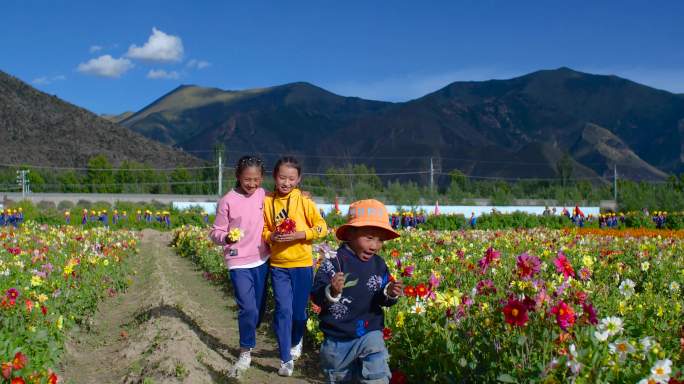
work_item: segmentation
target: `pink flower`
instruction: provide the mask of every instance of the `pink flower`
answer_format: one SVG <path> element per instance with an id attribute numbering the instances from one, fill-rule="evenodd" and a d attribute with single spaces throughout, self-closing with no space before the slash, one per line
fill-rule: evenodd
<path id="1" fill-rule="evenodd" d="M 481 273 L 485 273 L 490 265 L 499 261 L 500 256 L 500 252 L 495 250 L 491 247 L 489 247 L 486 252 L 483 258 L 478 261 L 478 265 L 479 265 L 481 269 Z"/>
<path id="2" fill-rule="evenodd" d="M 523 253 L 517 257 L 517 261 L 518 273 L 520 277 L 524 280 L 528 280 L 535 276 L 540 270 L 541 265 L 541 261 L 538 257 L 529 255 L 527 253 Z"/>
<path id="3" fill-rule="evenodd" d="M 561 300 L 556 306 L 552 307 L 551 312 L 553 314 L 556 316 L 556 321 L 558 325 L 561 329 L 566 330 L 570 327 L 575 323 L 575 313 L 573 308 Z"/>
<path id="4" fill-rule="evenodd" d="M 411 277 L 413 274 L 415 267 L 416 266 L 408 266 L 402 271 L 401 276 L 404 277 Z"/>
<path id="5" fill-rule="evenodd" d="M 429 280 L 429 282 L 430 290 L 434 291 L 440 284 L 440 279 L 437 278 L 433 272 L 430 277 Z"/>
<path id="6" fill-rule="evenodd" d="M 483 280 L 478 282 L 476 289 L 478 295 L 484 295 L 495 294 L 497 290 L 496 289 L 492 280 Z"/>
<path id="7" fill-rule="evenodd" d="M 566 256 L 559 250 L 557 258 L 553 262 L 556 267 L 558 273 L 562 273 L 566 277 L 574 277 L 575 273 L 573 268 L 569 261 L 568 261 Z"/>

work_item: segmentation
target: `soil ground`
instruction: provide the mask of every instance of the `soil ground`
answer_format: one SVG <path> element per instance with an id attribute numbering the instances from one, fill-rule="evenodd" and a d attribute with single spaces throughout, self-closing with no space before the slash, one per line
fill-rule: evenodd
<path id="1" fill-rule="evenodd" d="M 269 326 L 263 323 L 257 333 L 257 346 L 252 353 L 252 367 L 238 379 L 230 377 L 231 368 L 239 353 L 238 345 L 237 310 L 230 287 L 223 287 L 204 279 L 202 273 L 192 262 L 177 255 L 169 245 L 171 234 L 146 229 L 142 234 L 140 253 L 129 261 L 133 267 L 132 283 L 128 290 L 102 302 L 88 324 L 74 329 L 69 333 L 60 370 L 67 383 L 277 383 L 293 383 L 322 382 L 321 377 L 317 370 L 317 352 L 305 350 L 301 360 L 296 361 L 294 377 L 284 378 L 277 375 L 279 364 L 276 344 Z"/>

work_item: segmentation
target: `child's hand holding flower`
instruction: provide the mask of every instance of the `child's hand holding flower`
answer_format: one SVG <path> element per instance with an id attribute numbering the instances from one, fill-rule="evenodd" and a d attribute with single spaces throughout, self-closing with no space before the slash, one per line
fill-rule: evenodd
<path id="1" fill-rule="evenodd" d="M 404 284 L 400 281 L 392 281 L 388 284 L 387 289 L 387 293 L 388 297 L 393 298 L 398 298 L 403 292 Z"/>
<path id="2" fill-rule="evenodd" d="M 239 241 L 244 235 L 243 231 L 241 229 L 237 228 L 232 228 L 228 233 L 226 237 L 226 242 L 229 243 L 235 243 Z"/>

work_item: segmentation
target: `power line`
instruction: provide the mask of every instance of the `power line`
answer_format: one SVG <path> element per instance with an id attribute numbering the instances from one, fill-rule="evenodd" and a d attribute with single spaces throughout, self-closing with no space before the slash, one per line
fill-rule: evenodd
<path id="1" fill-rule="evenodd" d="M 10 164 L 0 163 L 0 167 L 15 168 L 26 168 L 49 169 L 70 170 L 93 171 L 101 171 L 124 172 L 136 172 L 159 171 L 193 170 L 206 169 L 215 169 L 217 166 L 189 167 L 161 168 L 111 168 L 99 168 L 77 167 L 50 166 L 46 165 Z"/>

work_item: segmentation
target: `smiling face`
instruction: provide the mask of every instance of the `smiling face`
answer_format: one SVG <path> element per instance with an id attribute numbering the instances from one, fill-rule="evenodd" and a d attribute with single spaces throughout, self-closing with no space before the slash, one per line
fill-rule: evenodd
<path id="1" fill-rule="evenodd" d="M 260 168 L 255 166 L 249 166 L 244 168 L 241 173 L 237 176 L 240 187 L 246 196 L 251 196 L 261 185 L 263 177 Z"/>
<path id="2" fill-rule="evenodd" d="M 375 227 L 365 226 L 351 229 L 348 237 L 349 241 L 348 243 L 350 247 L 361 260 L 365 262 L 369 260 L 381 250 L 384 240 L 387 235 L 382 229 Z"/>
<path id="3" fill-rule="evenodd" d="M 296 168 L 292 167 L 287 164 L 283 164 L 279 166 L 277 173 L 274 176 L 275 184 L 277 192 L 281 195 L 286 195 L 294 189 L 298 185 L 301 180 L 301 176 Z"/>

